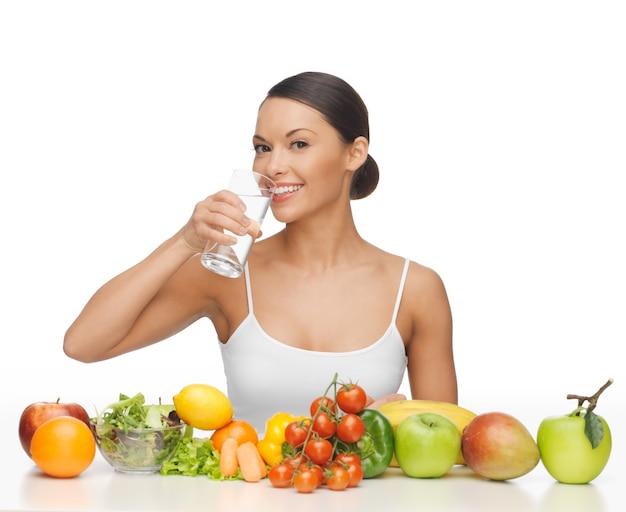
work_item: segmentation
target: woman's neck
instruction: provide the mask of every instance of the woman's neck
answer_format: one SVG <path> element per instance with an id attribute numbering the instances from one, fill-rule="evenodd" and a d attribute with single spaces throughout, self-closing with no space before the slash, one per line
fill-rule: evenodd
<path id="1" fill-rule="evenodd" d="M 331 222 L 315 220 L 300 221 L 288 224 L 279 235 L 281 244 L 287 260 L 300 267 L 314 273 L 324 272 L 333 267 L 339 267 L 352 264 L 357 256 L 363 252 L 363 247 L 369 244 L 359 235 L 351 215 Z"/>

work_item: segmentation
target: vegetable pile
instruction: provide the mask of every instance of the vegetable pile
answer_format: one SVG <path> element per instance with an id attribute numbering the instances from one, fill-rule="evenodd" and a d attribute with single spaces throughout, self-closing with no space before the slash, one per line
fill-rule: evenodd
<path id="1" fill-rule="evenodd" d="M 331 490 L 341 490 L 358 485 L 363 478 L 372 478 L 381 474 L 389 465 L 393 456 L 393 428 L 383 413 L 373 409 L 366 409 L 367 395 L 362 387 L 352 382 L 339 383 L 336 375 L 326 392 L 310 404 L 310 417 L 291 421 L 285 428 L 283 450 L 284 459 L 269 469 L 268 478 L 273 486 L 279 488 L 295 487 L 299 493 L 309 493 L 324 484 Z"/>
<path id="2" fill-rule="evenodd" d="M 267 420 L 265 437 L 256 443 L 248 442 L 238 443 L 234 438 L 225 438 L 218 449 L 210 438 L 196 438 L 187 433 L 180 443 L 172 458 L 165 462 L 160 470 L 161 475 L 207 476 L 214 480 L 242 480 L 253 483 L 267 478 L 272 486 L 279 488 L 293 488 L 302 493 L 309 493 L 321 486 L 334 490 L 341 490 L 358 485 L 362 479 L 376 477 L 386 470 L 393 458 L 394 448 L 393 428 L 385 415 L 377 410 L 365 408 L 368 395 L 360 385 L 350 382 L 339 382 L 336 374 L 325 392 L 310 403 L 310 416 L 297 416 L 279 411 Z"/>

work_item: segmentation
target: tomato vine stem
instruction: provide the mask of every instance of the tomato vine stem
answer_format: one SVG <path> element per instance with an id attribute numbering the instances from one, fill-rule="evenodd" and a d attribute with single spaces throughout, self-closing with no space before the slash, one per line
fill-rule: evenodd
<path id="1" fill-rule="evenodd" d="M 298 458 L 296 465 L 296 469 L 291 479 L 292 485 L 300 465 L 304 459 L 305 455 L 304 451 L 307 444 L 310 440 L 314 433 L 313 429 L 313 425 L 317 417 L 324 408 L 323 399 L 318 408 L 313 415 L 310 420 L 309 427 Z M 338 373 L 335 373 L 333 379 L 327 388 L 322 396 L 322 399 L 326 397 L 334 386 L 334 395 L 336 401 L 337 381 L 338 377 Z"/>

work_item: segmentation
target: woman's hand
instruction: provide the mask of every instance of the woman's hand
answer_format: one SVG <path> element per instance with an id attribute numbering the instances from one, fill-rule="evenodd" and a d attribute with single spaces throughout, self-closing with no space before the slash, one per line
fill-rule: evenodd
<path id="1" fill-rule="evenodd" d="M 192 215 L 181 231 L 186 246 L 196 253 L 201 253 L 209 242 L 224 245 L 232 245 L 236 243 L 236 238 L 231 234 L 224 231 L 242 235 L 247 233 L 250 220 L 245 214 L 246 207 L 244 202 L 233 192 L 227 190 L 223 190 L 209 196 L 196 204 Z"/>
<path id="2" fill-rule="evenodd" d="M 368 401 L 366 407 L 368 408 L 377 409 L 381 406 L 387 403 L 400 400 L 405 400 L 408 398 L 403 394 L 389 394 L 391 395 L 386 395 L 377 399 L 374 399 L 368 396 Z"/>

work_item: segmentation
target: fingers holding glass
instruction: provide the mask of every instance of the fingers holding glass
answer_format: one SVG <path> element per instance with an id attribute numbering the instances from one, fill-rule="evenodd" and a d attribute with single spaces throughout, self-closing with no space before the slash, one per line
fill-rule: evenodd
<path id="1" fill-rule="evenodd" d="M 245 215 L 240 208 L 239 215 L 241 222 L 234 221 L 237 217 L 230 208 L 237 207 L 232 202 L 219 204 L 219 208 L 212 203 L 211 214 L 220 213 L 228 218 L 220 218 L 219 226 L 225 230 L 211 238 L 207 236 L 208 242 L 202 255 L 202 263 L 209 269 L 221 275 L 228 277 L 240 277 L 253 243 L 260 234 L 261 225 L 271 202 L 274 188 L 274 184 L 269 178 L 249 170 L 237 169 L 232 175 L 229 187 L 229 191 L 234 194 L 245 204 Z"/>

